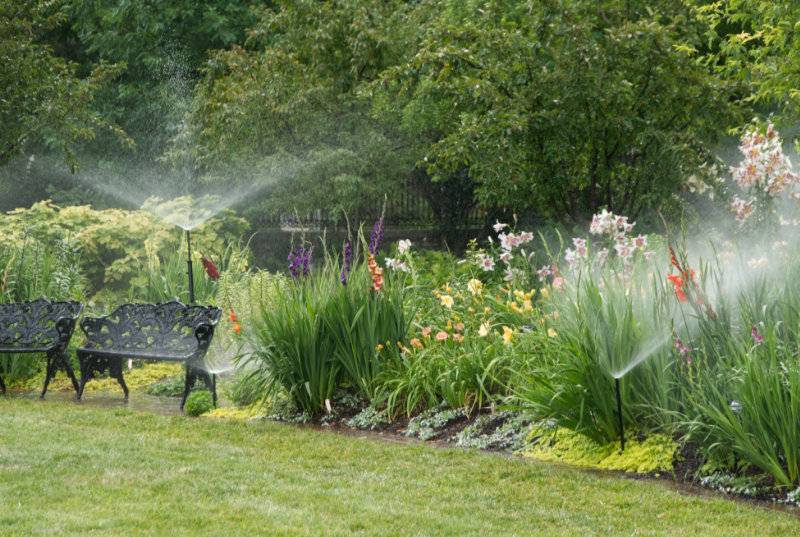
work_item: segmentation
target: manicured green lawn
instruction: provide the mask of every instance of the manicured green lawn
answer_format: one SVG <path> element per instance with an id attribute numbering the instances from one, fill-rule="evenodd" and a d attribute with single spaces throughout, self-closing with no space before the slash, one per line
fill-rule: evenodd
<path id="1" fill-rule="evenodd" d="M 399 445 L 282 425 L 234 420 L 197 419 L 0 397 L 0 536 L 73 535 L 231 536 L 330 535 L 452 535 L 456 536 L 521 535 L 559 536 L 628 535 L 799 535 L 800 521 L 788 515 L 717 498 L 687 497 L 654 484 L 610 477 L 463 450 L 439 449 L 423 445 Z"/>

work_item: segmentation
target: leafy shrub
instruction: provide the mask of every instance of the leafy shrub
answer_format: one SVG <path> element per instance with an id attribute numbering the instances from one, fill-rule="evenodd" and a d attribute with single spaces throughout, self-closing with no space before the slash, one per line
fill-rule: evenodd
<path id="1" fill-rule="evenodd" d="M 54 244 L 60 241 L 76 242 L 81 245 L 80 268 L 89 280 L 89 291 L 96 292 L 104 286 L 122 294 L 129 289 L 132 278 L 140 274 L 143 268 L 140 261 L 148 259 L 146 246 L 163 256 L 166 252 L 175 251 L 175 245 L 183 239 L 184 231 L 147 211 L 127 211 L 115 209 L 97 211 L 88 206 L 78 206 L 59 208 L 49 201 L 37 202 L 29 209 L 18 209 L 6 213 L 0 223 L 0 230 L 6 244 L 22 245 L 26 239 L 34 239 L 44 244 Z M 212 218 L 192 231 L 192 241 L 195 250 L 204 252 L 208 255 L 224 251 L 225 245 L 239 240 L 249 224 L 245 220 L 233 216 L 229 212 L 220 217 Z"/>
<path id="2" fill-rule="evenodd" d="M 198 416 L 211 410 L 213 406 L 213 397 L 210 391 L 201 390 L 203 391 L 196 391 L 189 394 L 185 404 L 185 414 L 191 416 Z"/>

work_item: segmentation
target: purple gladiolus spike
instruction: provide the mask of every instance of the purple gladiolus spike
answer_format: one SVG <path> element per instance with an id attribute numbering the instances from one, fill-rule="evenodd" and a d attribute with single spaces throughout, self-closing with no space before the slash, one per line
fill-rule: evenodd
<path id="1" fill-rule="evenodd" d="M 689 356 L 691 349 L 683 345 L 681 341 L 677 337 L 673 337 L 673 342 L 679 352 L 681 357 L 685 357 L 686 362 L 690 364 L 691 362 L 691 357 Z"/>
<path id="2" fill-rule="evenodd" d="M 302 276 L 307 277 L 310 273 L 310 266 L 313 256 L 313 247 L 307 251 L 305 248 L 300 248 L 289 254 L 288 260 L 289 262 L 289 269 L 294 279 L 300 276 L 302 269 Z"/>
<path id="3" fill-rule="evenodd" d="M 369 252 L 376 256 L 379 254 L 380 244 L 383 238 L 384 228 L 382 219 L 376 222 L 372 233 L 371 240 L 369 246 Z"/>
<path id="4" fill-rule="evenodd" d="M 757 345 L 761 345 L 763 342 L 763 335 L 759 334 L 757 328 L 753 327 L 751 331 L 751 335 L 754 341 Z"/>

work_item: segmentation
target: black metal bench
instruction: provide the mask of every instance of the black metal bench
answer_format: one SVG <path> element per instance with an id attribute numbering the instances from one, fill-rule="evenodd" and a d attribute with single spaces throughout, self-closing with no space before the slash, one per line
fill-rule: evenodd
<path id="1" fill-rule="evenodd" d="M 55 375 L 58 369 L 64 370 L 69 377 L 77 393 L 79 389 L 78 383 L 66 354 L 66 350 L 76 325 L 77 320 L 83 309 L 83 304 L 75 301 L 59 301 L 51 302 L 43 296 L 34 301 L 0 304 L 0 354 L 46 353 L 47 360 L 45 381 L 41 396 L 44 397 L 50 381 Z M 0 389 L 4 395 L 7 387 L 0 376 Z"/>
<path id="2" fill-rule="evenodd" d="M 110 376 L 120 383 L 127 401 L 129 392 L 123 377 L 123 361 L 130 359 L 186 362 L 186 377 L 181 408 L 183 408 L 189 391 L 198 378 L 203 379 L 213 395 L 214 406 L 217 400 L 215 384 L 205 367 L 204 359 L 213 336 L 215 327 L 221 315 L 220 308 L 181 304 L 177 298 L 165 303 L 153 304 L 134 303 L 122 305 L 109 315 L 101 317 L 84 317 L 79 324 L 86 337 L 84 345 L 76 350 L 81 369 L 81 380 L 78 398 L 82 397 L 85 384 L 97 374 L 108 370 Z"/>

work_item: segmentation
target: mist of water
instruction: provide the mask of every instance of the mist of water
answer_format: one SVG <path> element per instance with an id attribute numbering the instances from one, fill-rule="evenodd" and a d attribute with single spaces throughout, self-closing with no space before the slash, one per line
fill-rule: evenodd
<path id="1" fill-rule="evenodd" d="M 210 352 L 206 355 L 204 368 L 209 374 L 223 375 L 236 369 L 242 368 L 237 365 L 236 357 L 242 355 L 248 355 L 252 353 L 253 349 L 249 344 L 245 343 L 240 347 L 238 347 L 234 350 L 231 346 L 227 346 L 224 350 L 220 350 L 217 352 Z"/>
<path id="2" fill-rule="evenodd" d="M 664 336 L 659 339 L 649 342 L 647 346 L 637 353 L 637 355 L 627 364 L 620 369 L 609 372 L 614 379 L 619 379 L 626 375 L 640 364 L 648 359 L 664 345 L 668 343 L 671 337 L 667 336 Z"/>

